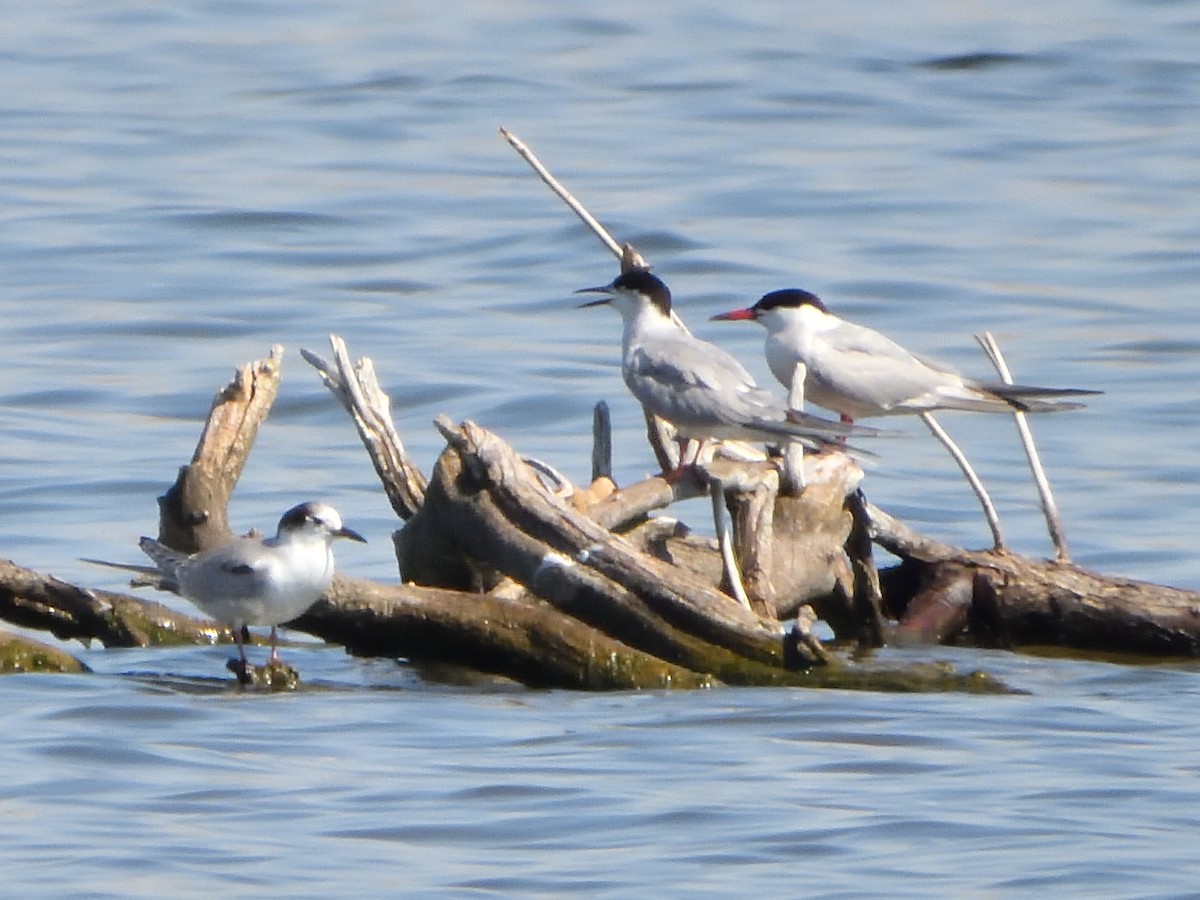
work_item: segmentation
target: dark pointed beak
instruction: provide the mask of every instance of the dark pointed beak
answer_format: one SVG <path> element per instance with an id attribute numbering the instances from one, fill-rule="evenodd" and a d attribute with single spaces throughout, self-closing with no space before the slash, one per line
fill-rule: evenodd
<path id="1" fill-rule="evenodd" d="M 601 293 L 607 295 L 603 298 L 580 304 L 579 309 L 611 304 L 611 286 L 605 285 L 576 290 L 575 294 L 586 293 Z"/>
<path id="2" fill-rule="evenodd" d="M 752 308 L 742 308 L 711 316 L 710 321 L 729 321 L 754 320 L 758 317 Z"/>
<path id="3" fill-rule="evenodd" d="M 354 530 L 348 527 L 343 527 L 333 533 L 333 537 L 343 538 L 362 543 L 367 543 L 366 539 Z"/>

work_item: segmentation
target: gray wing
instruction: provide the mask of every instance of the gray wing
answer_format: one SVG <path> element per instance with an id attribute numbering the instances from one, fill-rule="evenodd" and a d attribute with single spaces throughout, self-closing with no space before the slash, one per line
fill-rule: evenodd
<path id="1" fill-rule="evenodd" d="M 640 401 L 653 411 L 674 422 L 676 417 L 687 421 L 732 420 L 748 405 L 758 407 L 760 413 L 775 411 L 783 418 L 782 403 L 773 411 L 770 395 L 758 389 L 749 373 L 731 356 L 719 348 L 681 335 L 679 339 L 662 339 L 644 342 L 636 347 L 627 358 L 624 373 L 629 388 Z"/>
<path id="2" fill-rule="evenodd" d="M 186 596 L 199 596 L 234 601 L 260 597 L 270 585 L 270 559 L 262 555 L 262 542 L 252 538 L 239 538 L 223 546 L 189 557 L 179 566 L 178 575 L 181 591 Z"/>
<path id="3" fill-rule="evenodd" d="M 829 331 L 822 332 L 814 343 L 807 364 L 809 377 L 827 392 L 846 397 L 858 398 L 864 405 L 877 407 L 882 411 L 906 408 L 932 408 L 958 395 L 965 400 L 973 391 L 962 377 L 951 368 L 912 353 L 880 333 L 868 328 L 844 322 Z"/>
<path id="4" fill-rule="evenodd" d="M 642 343 L 627 358 L 624 372 L 629 389 L 647 408 L 671 422 L 682 431 L 714 437 L 753 437 L 747 432 L 829 438 L 844 434 L 849 430 L 842 425 L 802 415 L 792 422 L 783 400 L 757 386 L 749 372 L 731 355 L 716 346 L 682 335 L 678 338 Z"/>

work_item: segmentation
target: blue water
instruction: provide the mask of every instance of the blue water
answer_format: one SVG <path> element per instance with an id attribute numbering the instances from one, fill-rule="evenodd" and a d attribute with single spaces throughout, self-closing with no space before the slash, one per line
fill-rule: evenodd
<path id="1" fill-rule="evenodd" d="M 285 507 L 314 495 L 332 502 L 372 543 L 339 549 L 343 571 L 394 580 L 388 536 L 396 523 L 348 421 L 298 355 L 300 346 L 324 353 L 331 331 L 375 361 L 408 448 L 428 468 L 441 448 L 432 417 L 474 418 L 579 479 L 587 475 L 591 404 L 603 397 L 614 409 L 617 479 L 628 483 L 652 469 L 637 410 L 618 378 L 618 320 L 605 310 L 576 311 L 572 290 L 610 280 L 615 262 L 496 135 L 501 124 L 523 137 L 620 240 L 633 240 L 672 288 L 682 317 L 769 382 L 758 328 L 706 322 L 709 315 L 785 285 L 811 288 L 837 311 L 976 375 L 990 372 L 970 335 L 995 332 L 1019 380 L 1105 390 L 1089 409 L 1034 424 L 1077 561 L 1099 570 L 1200 589 L 1196 385 L 1200 380 L 1200 2 L 729 4 L 370 3 L 75 3 L 6 4 L 0 39 L 0 319 L 7 359 L 0 385 L 0 555 L 76 582 L 115 589 L 123 582 L 77 558 L 135 559 L 137 536 L 156 528 L 156 499 L 191 453 L 213 394 L 240 364 L 286 346 L 284 384 L 230 509 L 237 530 L 270 527 Z M 483 685 L 452 687 L 396 661 L 364 661 L 312 644 L 291 650 L 308 687 L 292 697 L 242 696 L 228 690 L 222 649 L 110 651 L 73 645 L 95 675 L 0 679 L 2 863 L 8 894 L 65 896 L 596 895 L 606 896 L 1165 895 L 1196 889 L 1196 667 L 1188 662 L 1150 668 L 924 648 L 895 655 L 989 670 L 1029 693 L 1013 697 L 911 697 L 773 690 L 592 696 Z M 870 498 L 933 536 L 979 547 L 988 537 L 975 504 L 941 449 L 914 423 L 866 478 Z M 1050 547 L 1009 421 L 950 414 L 943 421 L 979 466 L 1016 550 L 1045 555 Z"/>

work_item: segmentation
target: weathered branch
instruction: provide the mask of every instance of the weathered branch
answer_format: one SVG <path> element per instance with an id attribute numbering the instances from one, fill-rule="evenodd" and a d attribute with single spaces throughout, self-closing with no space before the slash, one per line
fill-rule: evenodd
<path id="1" fill-rule="evenodd" d="M 746 589 L 735 553 L 734 540 L 734 532 L 726 502 L 724 486 L 718 477 L 710 477 L 709 491 L 716 535 L 724 573 L 724 579 L 730 594 L 748 610 L 754 609 Z M 767 614 L 764 601 L 760 599 L 761 608 L 754 610 L 761 615 Z"/>
<path id="2" fill-rule="evenodd" d="M 514 134 L 502 126 L 499 132 L 513 148 L 530 166 L 543 181 L 580 219 L 619 260 L 624 252 L 622 246 L 546 168 L 532 151 Z"/>
<path id="3" fill-rule="evenodd" d="M 591 690 L 632 689 L 652 687 L 696 688 L 713 684 L 712 678 L 671 664 L 609 638 L 548 605 L 499 600 L 489 596 L 410 585 L 390 587 L 337 575 L 330 593 L 292 626 L 344 646 L 351 652 L 362 655 L 402 656 L 416 662 L 453 664 L 513 678 L 525 684 Z"/>
<path id="4" fill-rule="evenodd" d="M 772 578 L 776 539 L 773 526 L 776 500 L 778 495 L 780 479 L 778 471 L 772 468 L 765 471 L 762 480 L 748 490 L 731 492 L 728 497 L 735 524 L 737 559 L 741 564 L 741 571 L 726 562 L 726 578 L 738 599 L 761 616 L 776 618 L 777 596 Z M 739 583 L 734 584 L 731 577 L 738 574 Z M 745 586 L 739 582 L 744 571 Z M 714 496 L 714 509 L 718 502 Z"/>
<path id="5" fill-rule="evenodd" d="M 600 401 L 595 404 L 593 415 L 593 435 L 591 481 L 594 483 L 602 478 L 612 480 L 613 475 L 612 460 L 612 439 L 611 416 L 608 405 L 604 401 Z"/>
<path id="6" fill-rule="evenodd" d="M 303 349 L 300 356 L 321 374 L 323 382 L 348 412 L 365 447 L 394 510 L 404 520 L 411 518 L 422 505 L 427 482 L 425 477 L 406 452 L 391 416 L 390 399 L 378 384 L 372 361 L 365 357 L 352 364 L 344 340 L 336 335 L 329 335 L 335 361 L 332 365 L 316 354 Z"/>
<path id="7" fill-rule="evenodd" d="M 1069 562 L 1069 557 L 1063 524 L 1025 414 L 1021 411 L 1014 409 L 1013 416 L 1036 486 L 1049 533 L 1056 550 L 1058 562 Z M 975 336 L 1004 383 L 1013 384 L 1013 378 L 997 342 L 989 331 Z"/>
<path id="8" fill-rule="evenodd" d="M 161 604 L 107 591 L 84 589 L 5 561 L 0 561 L 0 618 L 17 625 L 47 631 L 61 639 L 96 640 L 108 647 L 135 647 L 216 642 L 228 631 L 217 624 L 178 613 Z"/>
<path id="9" fill-rule="evenodd" d="M 1005 545 L 998 514 L 988 492 L 963 451 L 935 419 L 931 412 L 926 411 L 920 414 L 920 418 L 934 436 L 949 452 L 978 499 L 993 537 L 994 549 L 1003 550 Z"/>
<path id="10" fill-rule="evenodd" d="M 852 527 L 846 541 L 846 551 L 852 574 L 851 600 L 855 625 L 854 633 L 861 644 L 871 647 L 882 647 L 885 643 L 882 590 L 878 573 L 874 561 L 870 531 L 870 521 L 866 506 L 866 500 L 860 490 L 847 496 L 847 509 L 852 519 Z"/>
<path id="11" fill-rule="evenodd" d="M 439 460 L 424 508 L 406 527 L 402 542 L 406 574 L 428 584 L 446 576 L 423 551 L 433 533 L 443 535 L 441 546 L 457 543 L 457 553 L 516 579 L 542 597 L 617 638 L 692 669 L 712 672 L 723 680 L 740 677 L 728 668 L 742 656 L 773 667 L 780 664 L 779 638 L 756 617 L 707 584 L 660 561 L 638 554 L 630 545 L 542 490 L 510 448 L 495 435 L 469 422 L 458 428 L 442 423 L 450 445 Z"/>
<path id="12" fill-rule="evenodd" d="M 965 550 L 925 538 L 876 507 L 868 505 L 874 538 L 879 544 L 920 569 L 920 582 L 933 583 L 944 570 L 964 569 L 972 575 L 972 597 L 977 603 L 983 589 L 1013 644 L 1039 644 L 1123 653 L 1200 656 L 1200 593 L 1128 579 L 1098 575 L 1069 563 L 1035 560 L 1007 552 Z M 933 629 L 942 635 L 954 631 L 944 624 Z"/>
<path id="13" fill-rule="evenodd" d="M 268 359 L 246 364 L 239 369 L 230 383 L 217 393 L 190 464 L 181 468 L 175 484 L 160 499 L 160 541 L 177 550 L 189 553 L 224 543 L 232 536 L 227 513 L 229 500 L 243 469 L 261 424 L 265 419 L 278 390 L 283 347 L 276 345 Z"/>

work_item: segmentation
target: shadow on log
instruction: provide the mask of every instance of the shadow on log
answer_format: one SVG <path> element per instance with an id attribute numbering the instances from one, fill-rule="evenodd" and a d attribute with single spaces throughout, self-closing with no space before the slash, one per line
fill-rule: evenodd
<path id="1" fill-rule="evenodd" d="M 111 592 L 81 588 L 5 561 L 0 561 L 0 618 L 20 626 L 47 631 L 59 639 L 95 640 L 107 647 L 141 647 L 157 645 L 212 644 L 227 630 L 212 622 L 180 614 L 161 604 Z"/>
<path id="2" fill-rule="evenodd" d="M 329 595 L 292 625 L 344 647 L 358 655 L 403 657 L 413 661 L 451 664 L 504 675 L 531 686 L 600 690 L 661 687 L 693 688 L 711 686 L 713 679 L 646 654 L 596 632 L 546 604 L 502 599 L 487 595 L 464 596 L 461 592 L 411 585 L 391 587 L 338 575 Z"/>
<path id="3" fill-rule="evenodd" d="M 1004 551 L 968 551 L 925 538 L 878 508 L 868 507 L 875 542 L 905 561 L 906 572 L 888 602 L 903 632 L 945 641 L 972 642 L 973 631 L 978 631 L 981 645 L 1045 645 L 1088 651 L 1164 656 L 1200 656 L 1200 593 L 1127 579 L 1102 576 L 1070 563 L 1032 559 Z"/>

